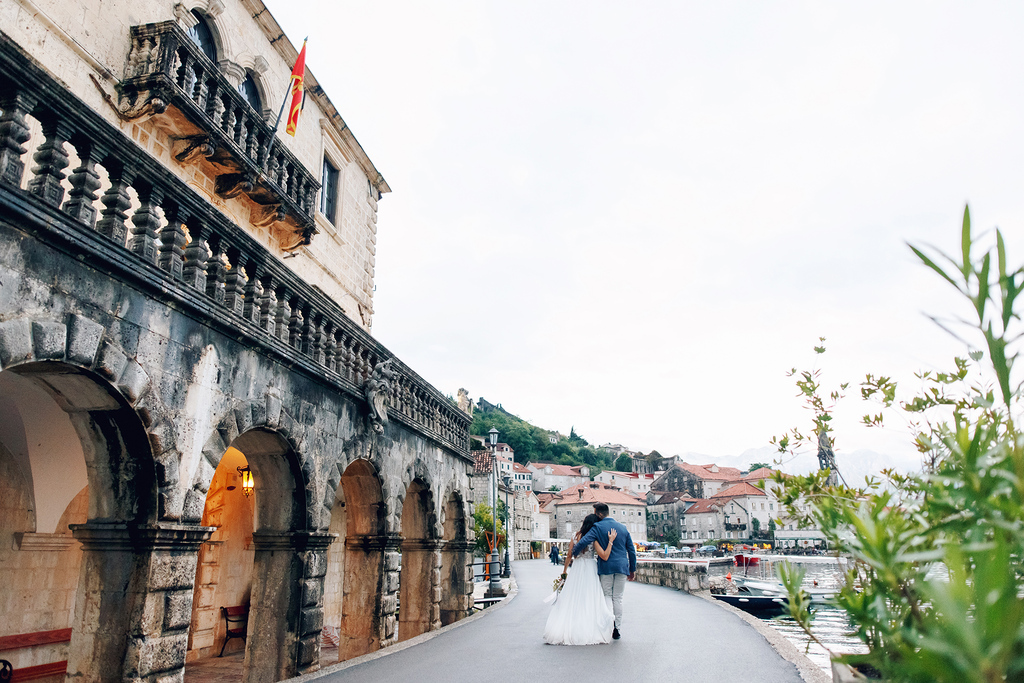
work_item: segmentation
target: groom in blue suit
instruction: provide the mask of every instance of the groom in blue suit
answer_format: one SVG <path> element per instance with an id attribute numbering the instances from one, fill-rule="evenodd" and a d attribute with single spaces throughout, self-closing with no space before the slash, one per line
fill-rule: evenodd
<path id="1" fill-rule="evenodd" d="M 613 639 L 618 640 L 620 636 L 620 629 L 622 618 L 622 598 L 626 580 L 635 580 L 636 564 L 636 555 L 634 545 L 628 530 L 624 525 L 608 517 L 610 511 L 606 503 L 594 503 L 595 514 L 602 518 L 572 549 L 573 557 L 577 556 L 596 540 L 607 547 L 609 531 L 615 528 L 616 534 L 608 561 L 597 559 L 598 573 L 604 594 L 611 602 L 614 615 Z"/>

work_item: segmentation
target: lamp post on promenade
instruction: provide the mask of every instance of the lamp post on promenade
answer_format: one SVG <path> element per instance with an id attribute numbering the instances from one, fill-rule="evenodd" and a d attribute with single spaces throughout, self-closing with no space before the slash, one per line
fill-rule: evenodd
<path id="1" fill-rule="evenodd" d="M 491 597 L 501 596 L 502 592 L 501 580 L 499 574 L 500 563 L 497 544 L 498 540 L 497 529 L 497 470 L 496 447 L 499 431 L 492 427 L 488 433 L 489 440 L 492 452 L 492 518 L 493 526 L 492 531 L 494 544 L 490 558 L 489 573 L 490 578 L 488 592 Z"/>
<path id="2" fill-rule="evenodd" d="M 514 493 L 513 498 L 511 516 L 509 516 L 510 511 L 508 501 L 509 490 L 511 487 L 511 477 L 506 475 L 503 479 L 506 489 L 505 493 L 506 503 L 506 520 L 511 520 L 511 527 L 506 521 L 506 541 L 505 556 L 504 560 L 505 564 L 504 569 L 502 574 L 503 578 L 510 578 L 510 562 L 509 547 L 510 543 L 514 542 L 515 519 L 514 512 Z"/>

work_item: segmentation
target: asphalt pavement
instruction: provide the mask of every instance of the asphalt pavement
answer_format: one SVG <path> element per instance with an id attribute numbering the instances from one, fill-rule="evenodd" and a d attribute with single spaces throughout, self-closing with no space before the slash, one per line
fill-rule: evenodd
<path id="1" fill-rule="evenodd" d="M 602 646 L 554 646 L 543 643 L 542 634 L 550 606 L 543 603 L 560 568 L 545 560 L 516 561 L 512 566 L 519 593 L 505 604 L 487 610 L 468 623 L 424 636 L 416 645 L 351 665 L 338 672 L 324 671 L 302 679 L 344 683 L 399 681 L 411 683 L 456 682 L 537 682 L 554 680 L 596 682 L 611 681 L 635 682 L 656 681 L 798 683 L 802 680 L 795 666 L 781 657 L 752 626 L 735 614 L 707 600 L 668 588 L 632 583 L 626 586 L 621 640 Z"/>

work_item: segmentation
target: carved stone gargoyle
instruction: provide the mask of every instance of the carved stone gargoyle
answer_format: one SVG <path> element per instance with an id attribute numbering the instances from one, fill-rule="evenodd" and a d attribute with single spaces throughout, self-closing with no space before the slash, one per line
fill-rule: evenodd
<path id="1" fill-rule="evenodd" d="M 241 194 L 252 192 L 255 185 L 254 178 L 247 174 L 243 173 L 235 173 L 217 176 L 215 184 L 215 192 L 220 196 L 224 198 L 229 199 L 236 197 Z"/>
<path id="2" fill-rule="evenodd" d="M 388 422 L 387 409 L 387 400 L 392 388 L 392 382 L 395 372 L 391 365 L 393 358 L 384 361 L 380 361 L 375 365 L 371 374 L 364 386 L 364 394 L 370 408 L 370 422 L 373 429 L 377 434 L 383 434 L 384 426 Z"/>

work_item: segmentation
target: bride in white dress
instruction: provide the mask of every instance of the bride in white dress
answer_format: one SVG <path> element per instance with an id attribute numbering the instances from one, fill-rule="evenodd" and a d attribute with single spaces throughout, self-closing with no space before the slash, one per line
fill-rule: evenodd
<path id="1" fill-rule="evenodd" d="M 598 576 L 595 552 L 604 560 L 608 559 L 616 531 L 610 530 L 608 548 L 601 547 L 600 543 L 596 542 L 573 561 L 571 547 L 567 553 L 564 571 L 568 571 L 569 563 L 573 565 L 547 619 L 544 635 L 545 642 L 549 644 L 570 645 L 586 645 L 607 643 L 611 640 L 614 618 L 610 602 L 605 596 Z M 574 544 L 601 518 L 593 514 L 585 519 L 581 529 L 574 538 Z"/>

